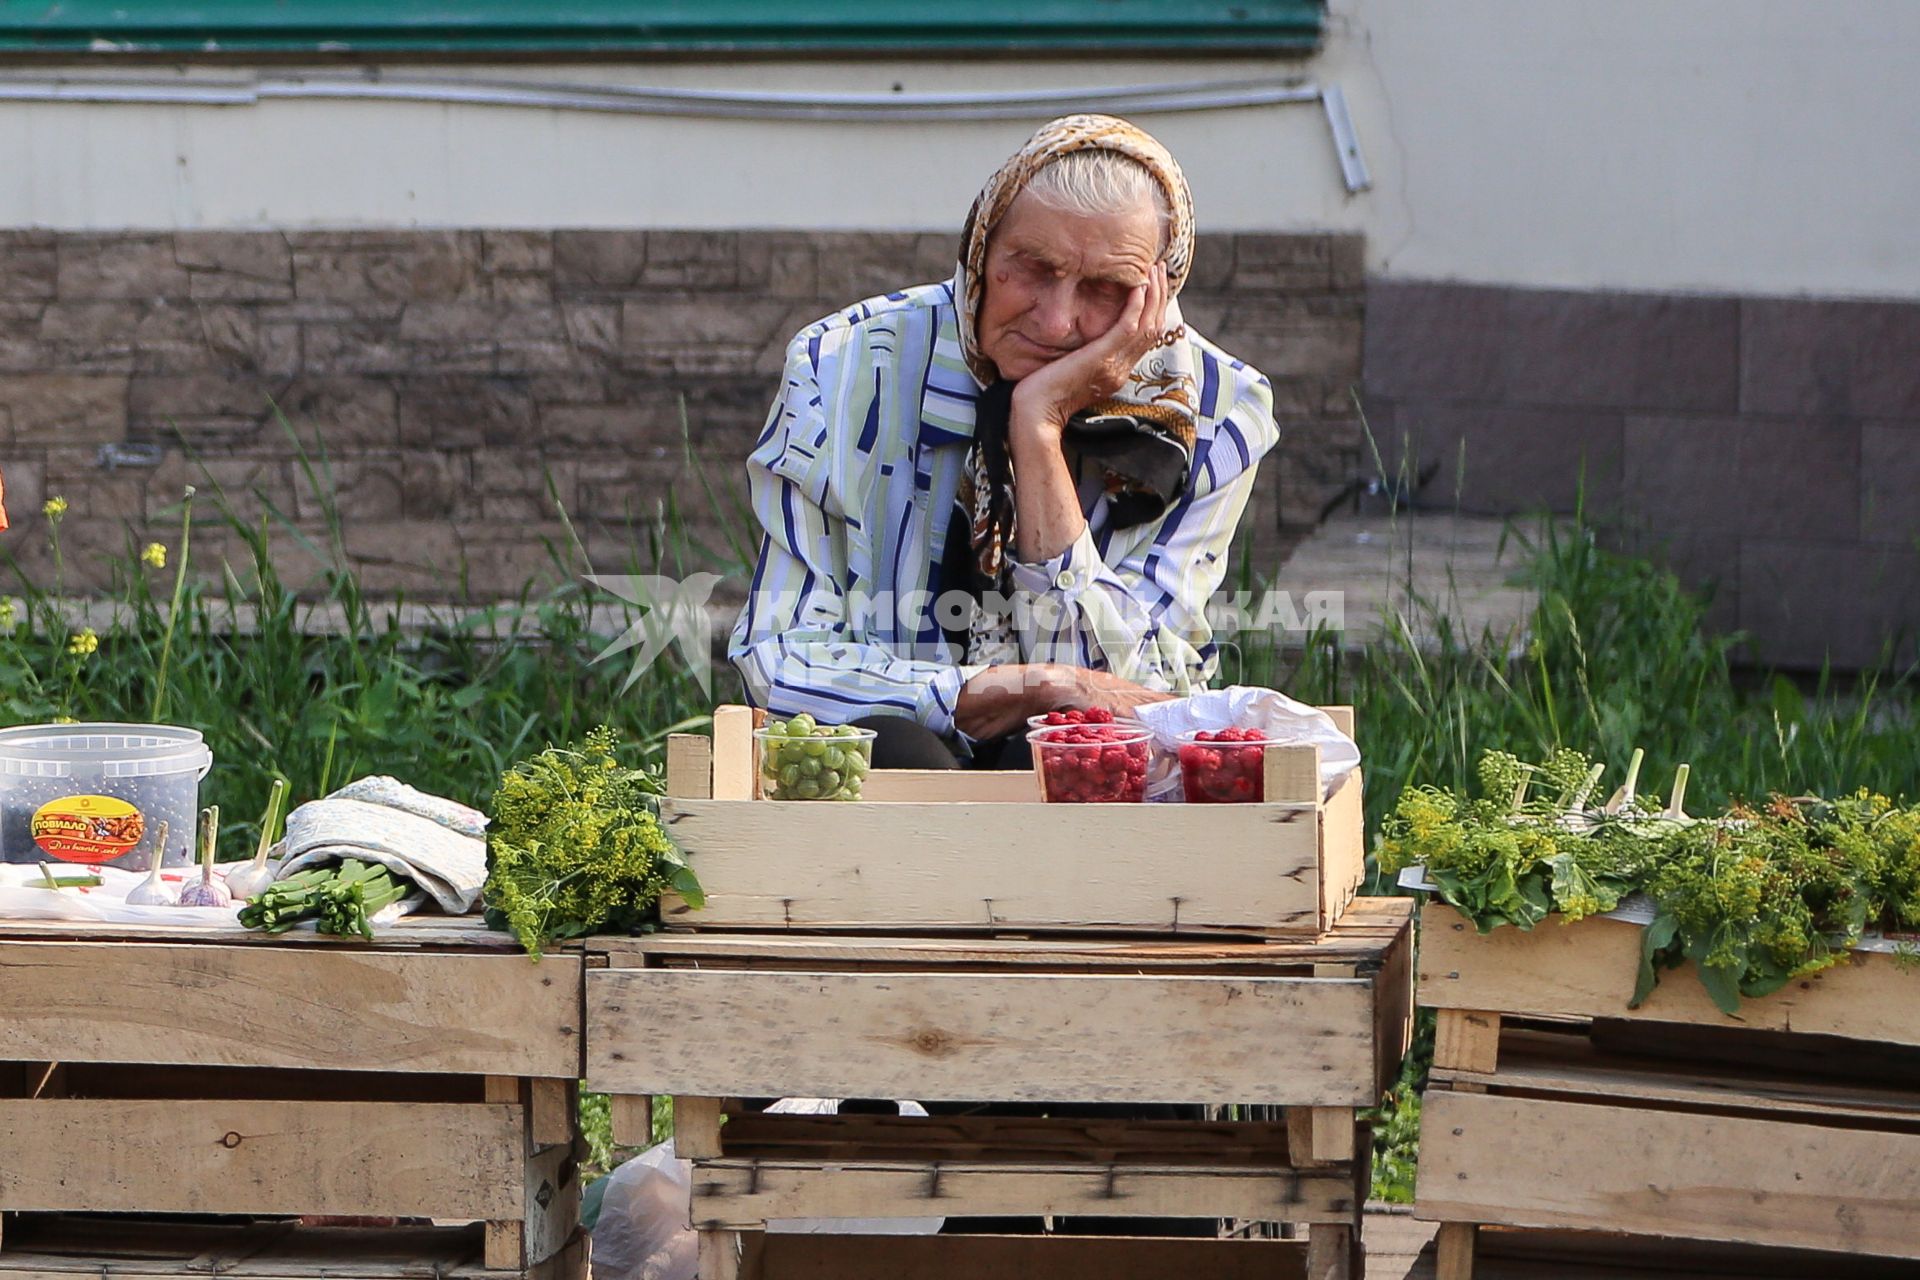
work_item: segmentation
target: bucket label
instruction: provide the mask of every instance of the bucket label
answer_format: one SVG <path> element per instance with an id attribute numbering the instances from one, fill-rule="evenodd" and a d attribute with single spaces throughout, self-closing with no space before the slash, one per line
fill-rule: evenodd
<path id="1" fill-rule="evenodd" d="M 145 833 L 145 816 L 132 804 L 116 798 L 84 794 L 58 798 L 38 808 L 31 821 L 31 835 L 38 847 L 54 857 L 69 862 L 96 864 L 117 860 L 136 846 Z"/>

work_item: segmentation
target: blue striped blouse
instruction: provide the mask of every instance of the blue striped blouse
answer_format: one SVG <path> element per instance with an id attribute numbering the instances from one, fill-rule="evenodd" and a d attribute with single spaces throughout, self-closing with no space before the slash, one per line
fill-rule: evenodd
<path id="1" fill-rule="evenodd" d="M 981 389 L 962 360 L 951 283 L 920 286 L 863 302 L 801 330 L 787 349 L 783 385 L 747 466 L 751 500 L 763 533 L 748 602 L 731 637 L 730 652 L 753 702 L 783 716 L 805 712 L 828 724 L 886 711 L 910 715 L 940 735 L 956 739 L 954 714 L 960 688 L 978 670 L 945 637 L 935 602 L 942 604 L 941 561 Z M 1080 487 L 1087 529 L 1077 542 L 1049 563 L 1012 565 L 1013 582 L 1031 606 L 1016 616 L 1016 632 L 1025 661 L 1072 663 L 1178 692 L 1208 684 L 1218 658 L 1205 606 L 1224 579 L 1232 536 L 1251 495 L 1257 464 L 1278 440 L 1268 383 L 1258 372 L 1188 330 L 1196 351 L 1200 398 L 1196 447 L 1188 490 L 1159 520 L 1115 530 L 1095 467 Z"/>

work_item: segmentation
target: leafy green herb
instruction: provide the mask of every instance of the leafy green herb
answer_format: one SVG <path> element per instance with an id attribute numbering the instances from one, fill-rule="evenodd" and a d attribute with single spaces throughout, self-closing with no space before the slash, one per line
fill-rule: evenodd
<path id="1" fill-rule="evenodd" d="M 505 772 L 490 804 L 489 873 L 485 888 L 489 925 L 510 930 L 536 960 L 545 943 L 601 931 L 633 931 L 655 922 L 660 894 L 669 887 L 697 908 L 705 903 L 696 876 L 658 823 L 658 798 L 665 788 L 657 771 L 622 766 L 615 757 L 619 739 L 612 729 L 601 725 L 572 748 L 551 747 Z"/>
<path id="2" fill-rule="evenodd" d="M 1871 924 L 1902 925 L 1920 919 L 1920 808 L 1896 808 L 1887 798 L 1862 791 L 1838 800 L 1774 797 L 1759 810 L 1739 805 L 1717 820 L 1689 820 L 1677 809 L 1686 769 L 1676 778 L 1676 803 L 1661 814 L 1656 798 L 1636 793 L 1638 758 L 1623 786 L 1599 809 L 1586 807 L 1603 769 L 1575 753 L 1561 751 L 1539 766 L 1491 751 L 1479 761 L 1480 798 L 1428 787 L 1405 791 L 1385 824 L 1379 861 L 1387 872 L 1420 862 L 1441 896 L 1485 932 L 1505 924 L 1529 929 L 1554 912 L 1566 922 L 1615 909 L 1628 893 L 1646 893 L 1657 913 L 1646 933 L 1632 1006 L 1650 996 L 1660 971 L 1690 960 L 1717 1006 L 1732 1016 L 1743 999 L 1768 995 L 1794 980 L 1841 962 Z"/>
<path id="3" fill-rule="evenodd" d="M 240 924 L 272 934 L 285 932 L 301 921 L 314 918 L 319 933 L 373 939 L 371 918 L 401 898 L 413 887 L 409 881 L 395 877 L 385 865 L 348 859 L 332 865 L 308 870 L 277 881 L 253 897 L 239 912 Z"/>

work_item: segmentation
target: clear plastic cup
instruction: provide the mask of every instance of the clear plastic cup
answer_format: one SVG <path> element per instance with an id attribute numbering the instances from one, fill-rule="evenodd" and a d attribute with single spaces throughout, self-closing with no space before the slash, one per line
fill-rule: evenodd
<path id="1" fill-rule="evenodd" d="M 1180 734 L 1177 751 L 1185 801 L 1189 803 L 1258 803 L 1264 801 L 1264 764 L 1266 747 L 1280 741 L 1263 737 L 1244 741 L 1203 741 L 1199 735 L 1219 731 L 1195 730 Z"/>
<path id="2" fill-rule="evenodd" d="M 1048 802 L 1081 803 L 1143 803 L 1152 764 L 1152 736 L 1146 729 L 1132 725 L 1108 724 L 1041 727 L 1029 731 L 1028 738 L 1043 795 Z"/>
<path id="3" fill-rule="evenodd" d="M 864 780 L 870 770 L 875 731 L 870 728 L 819 725 L 797 736 L 770 725 L 754 731 L 756 764 L 762 797 L 775 800 L 859 800 Z"/>

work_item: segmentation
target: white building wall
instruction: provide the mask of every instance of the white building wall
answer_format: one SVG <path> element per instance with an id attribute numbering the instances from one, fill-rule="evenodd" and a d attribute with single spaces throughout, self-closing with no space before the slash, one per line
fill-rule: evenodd
<path id="1" fill-rule="evenodd" d="M 1313 106 L 1292 105 L 1138 117 L 1183 159 L 1207 230 L 1361 229 L 1377 274 L 1519 285 L 1920 297 L 1920 75 L 1920 2 L 1904 0 L 1446 0 L 1334 0 L 1327 48 L 1312 60 L 675 63 L 634 67 L 434 69 L 432 74 L 804 92 L 1013 90 L 1301 74 L 1345 88 L 1376 185 L 1357 197 L 1344 191 L 1323 116 Z M 1028 123 L 872 124 L 760 123 L 425 104 L 270 101 L 248 107 L 0 104 L 0 226 L 72 229 L 391 226 L 955 229 L 980 179 L 1028 132 Z M 241 72 L 200 68 L 185 79 L 230 79 Z M 36 73 L 0 68 L 0 86 Z"/>

